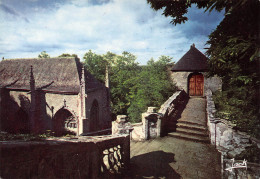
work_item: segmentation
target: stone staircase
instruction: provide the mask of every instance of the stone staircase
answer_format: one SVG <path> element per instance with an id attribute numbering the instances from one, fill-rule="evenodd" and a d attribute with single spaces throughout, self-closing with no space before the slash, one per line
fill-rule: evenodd
<path id="1" fill-rule="evenodd" d="M 205 110 L 205 99 L 203 98 L 191 98 L 188 103 L 182 114 L 181 118 L 177 121 L 176 127 L 176 131 L 174 132 L 168 133 L 168 136 L 185 140 L 204 143 L 210 143 L 207 130 Z"/>

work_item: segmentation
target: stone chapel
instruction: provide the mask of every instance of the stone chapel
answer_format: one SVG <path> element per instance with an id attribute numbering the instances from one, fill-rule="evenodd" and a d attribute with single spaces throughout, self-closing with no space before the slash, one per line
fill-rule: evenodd
<path id="1" fill-rule="evenodd" d="M 191 45 L 190 50 L 175 64 L 171 70 L 172 72 L 171 77 L 173 81 L 177 86 L 180 90 L 184 90 L 185 92 L 191 96 L 205 96 L 205 90 L 210 89 L 214 92 L 218 90 L 221 90 L 222 86 L 222 82 L 220 78 L 216 76 L 208 78 L 207 75 L 208 70 L 209 70 L 207 62 L 207 57 L 202 53 L 195 47 L 195 44 Z"/>
<path id="2" fill-rule="evenodd" d="M 58 136 L 70 133 L 77 135 L 89 133 L 111 128 L 111 119 L 110 108 L 109 89 L 97 80 L 83 67 L 78 58 L 61 58 L 50 58 L 44 59 L 40 58 L 34 59 L 5 59 L 0 62 L 0 130 L 13 133 L 42 133 L 47 130 L 51 130 Z"/>

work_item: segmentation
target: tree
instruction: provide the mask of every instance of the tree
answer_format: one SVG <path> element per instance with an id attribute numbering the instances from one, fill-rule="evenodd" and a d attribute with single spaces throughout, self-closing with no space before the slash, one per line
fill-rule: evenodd
<path id="1" fill-rule="evenodd" d="M 59 57 L 73 57 L 78 58 L 78 57 L 76 54 L 72 54 L 64 53 L 58 56 Z"/>
<path id="2" fill-rule="evenodd" d="M 47 51 L 42 51 L 38 56 L 38 58 L 50 58 L 50 56 L 45 52 Z"/>
<path id="3" fill-rule="evenodd" d="M 260 137 L 259 130 L 260 130 L 259 113 L 258 115 L 259 105 L 259 58 L 256 57 L 259 53 L 258 33 L 255 29 L 257 24 L 259 23 L 259 19 L 255 16 L 259 13 L 259 1 L 247 1 L 243 5 L 233 8 L 224 18 L 215 31 L 210 34 L 208 43 L 210 47 L 207 52 L 210 57 L 209 63 L 211 70 L 211 74 L 216 74 L 223 78 L 223 92 L 219 94 L 216 99 L 218 102 L 217 104 L 220 109 L 219 116 L 230 120 L 234 122 L 240 130 L 245 131 L 257 137 Z"/>
<path id="4" fill-rule="evenodd" d="M 141 113 L 145 112 L 149 106 L 151 106 L 159 108 L 176 90 L 176 88 L 171 81 L 167 73 L 167 65 L 171 62 L 172 58 L 165 56 L 161 56 L 156 62 L 152 59 L 148 61 L 146 66 L 141 66 L 141 70 L 138 74 L 133 80 L 134 86 L 130 89 L 130 93 L 129 97 L 130 105 L 127 111 L 129 117 L 132 122 L 140 122 L 141 117 Z"/>
<path id="5" fill-rule="evenodd" d="M 94 53 L 90 50 L 84 55 L 83 59 L 85 59 L 84 64 L 87 69 L 91 74 L 95 76 L 95 78 L 99 80 L 100 82 L 104 83 L 105 77 L 106 61 L 102 55 L 99 55 Z"/>
<path id="6" fill-rule="evenodd" d="M 84 63 L 88 70 L 97 78 L 104 79 L 105 67 L 107 64 L 110 68 L 110 84 L 111 102 L 112 112 L 114 117 L 120 114 L 127 114 L 130 118 L 130 122 L 140 122 L 141 118 L 141 113 L 145 112 L 148 106 L 152 106 L 159 107 L 163 102 L 167 100 L 170 95 L 177 89 L 173 86 L 168 78 L 166 67 L 172 59 L 166 56 L 161 56 L 157 62 L 150 60 L 147 66 L 139 66 L 136 60 L 136 56 L 128 52 L 124 52 L 120 55 L 118 55 L 108 52 L 104 55 L 98 55 L 90 51 L 85 54 L 85 61 Z"/>
<path id="7" fill-rule="evenodd" d="M 225 10 L 225 17 L 215 30 L 210 34 L 208 43 L 210 46 L 206 53 L 209 57 L 210 75 L 216 74 L 222 78 L 223 82 L 223 92 L 218 94 L 215 100 L 220 112 L 218 115 L 232 121 L 237 124 L 238 129 L 259 137 L 260 124 L 258 111 L 260 98 L 259 97 L 259 31 L 257 29 L 260 2 L 256 0 L 213 0 L 201 1 L 197 0 L 193 1 L 167 1 L 147 0 L 155 10 L 165 8 L 163 14 L 172 17 L 171 23 L 175 24 L 183 23 L 189 19 L 184 16 L 187 12 L 192 3 L 196 4 L 198 8 L 206 8 L 206 11 L 211 11 L 215 9 L 218 11 Z"/>
<path id="8" fill-rule="evenodd" d="M 112 109 L 113 113 L 117 115 L 120 114 L 127 114 L 127 109 L 129 108 L 130 104 L 130 93 L 131 87 L 132 89 L 135 84 L 134 85 L 134 80 L 137 75 L 140 71 L 140 67 L 139 67 L 137 62 L 136 61 L 136 57 L 132 54 L 128 52 L 123 52 L 122 55 L 118 55 L 114 56 L 113 61 L 111 65 L 111 74 L 110 78 L 111 82 L 111 86 L 110 93 L 111 91 Z"/>

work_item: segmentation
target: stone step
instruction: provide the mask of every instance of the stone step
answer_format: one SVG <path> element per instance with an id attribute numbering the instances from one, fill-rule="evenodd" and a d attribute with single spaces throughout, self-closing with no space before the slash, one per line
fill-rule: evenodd
<path id="1" fill-rule="evenodd" d="M 190 129 L 194 130 L 199 131 L 207 132 L 207 128 L 203 126 L 199 126 L 192 124 L 177 123 L 177 128 L 181 128 Z"/>
<path id="2" fill-rule="evenodd" d="M 173 133 L 169 133 L 168 136 L 181 139 L 189 141 L 199 142 L 201 143 L 205 143 L 209 144 L 210 142 L 208 137 L 194 136 L 177 132 L 171 132 Z"/>
<path id="3" fill-rule="evenodd" d="M 183 124 L 189 124 L 197 126 L 201 127 L 200 126 L 206 127 L 206 124 L 196 123 L 198 122 L 193 122 L 186 120 L 180 120 L 182 119 L 178 120 L 178 123 Z"/>
<path id="4" fill-rule="evenodd" d="M 194 136 L 208 137 L 208 135 L 206 131 L 200 131 L 189 129 L 182 128 L 178 128 L 177 127 L 176 132 L 185 134 L 189 135 L 193 135 L 191 136 L 196 135 Z"/>

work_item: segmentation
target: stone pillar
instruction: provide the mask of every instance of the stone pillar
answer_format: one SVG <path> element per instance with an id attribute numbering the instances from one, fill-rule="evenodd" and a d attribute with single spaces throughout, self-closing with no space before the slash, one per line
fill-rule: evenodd
<path id="1" fill-rule="evenodd" d="M 105 125 L 105 128 L 110 128 L 111 126 L 111 109 L 110 102 L 111 98 L 110 93 L 110 84 L 109 69 L 109 65 L 107 62 L 106 66 L 105 77 L 105 94 L 104 94 L 106 97 L 106 104 L 104 101 L 104 107 L 106 110 L 107 121 Z"/>
<path id="2" fill-rule="evenodd" d="M 106 67 L 105 78 L 105 86 L 109 89 L 110 88 L 110 84 L 109 73 L 109 67 L 107 63 Z"/>
<path id="3" fill-rule="evenodd" d="M 112 135 L 117 134 L 130 134 L 133 129 L 133 127 L 132 127 L 130 122 L 128 122 L 127 117 L 126 115 L 118 115 L 116 121 L 113 121 L 112 124 Z"/>
<path id="4" fill-rule="evenodd" d="M 146 118 L 147 114 L 148 113 L 142 113 L 142 119 L 143 127 L 143 131 L 144 135 L 143 135 L 145 140 L 149 139 L 148 138 L 148 129 L 149 131 L 148 124 L 148 119 Z"/>
<path id="5" fill-rule="evenodd" d="M 30 71 L 30 94 L 31 98 L 30 115 L 30 132 L 32 133 L 36 133 L 36 131 L 37 133 L 35 124 L 36 122 L 36 96 L 35 81 L 33 73 L 33 66 L 31 66 Z"/>
<path id="6" fill-rule="evenodd" d="M 84 67 L 82 67 L 82 71 L 80 85 L 80 91 L 79 98 L 80 104 L 79 106 L 80 110 L 78 122 L 78 130 L 77 135 L 79 135 L 83 133 L 83 132 L 87 132 L 89 131 L 84 131 L 84 127 L 83 122 L 84 121 L 88 122 L 86 120 L 86 96 L 87 98 L 86 90 L 85 75 L 84 71 Z"/>
<path id="7" fill-rule="evenodd" d="M 161 118 L 162 117 L 158 118 L 157 125 L 157 137 L 160 137 L 161 135 Z"/>
<path id="8" fill-rule="evenodd" d="M 160 136 L 161 130 L 161 116 L 160 114 L 156 112 L 156 107 L 148 107 L 148 108 L 147 112 L 142 114 L 142 121 L 143 125 L 144 139 L 146 140 L 152 137 L 156 137 Z M 154 126 L 149 126 L 149 122 L 151 125 L 153 122 Z"/>

